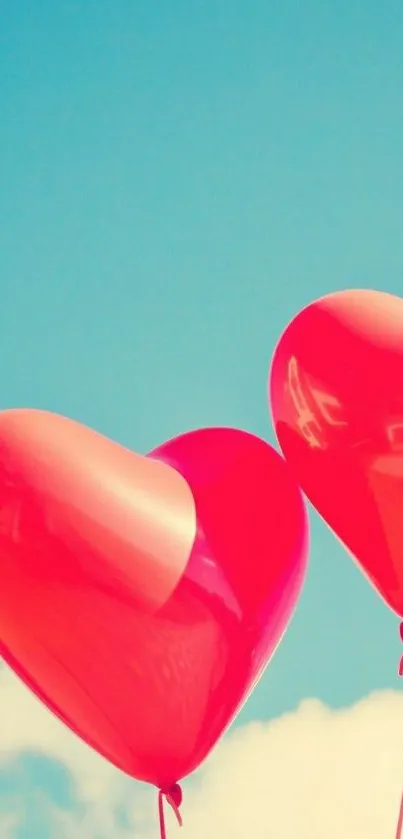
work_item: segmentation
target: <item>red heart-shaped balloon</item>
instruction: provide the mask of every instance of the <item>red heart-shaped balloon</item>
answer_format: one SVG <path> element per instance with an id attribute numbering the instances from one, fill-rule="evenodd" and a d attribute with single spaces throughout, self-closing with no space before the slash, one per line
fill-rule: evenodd
<path id="1" fill-rule="evenodd" d="M 318 300 L 299 313 L 285 331 L 275 351 L 271 370 L 270 393 L 272 415 L 279 443 L 302 488 L 315 507 L 360 564 L 362 569 L 392 609 L 403 617 L 403 300 L 389 294 L 366 290 L 356 290 L 336 293 Z"/>
<path id="2" fill-rule="evenodd" d="M 45 412 L 21 410 L 0 414 L 0 638 L 3 657 L 51 710 L 88 743 L 126 773 L 166 789 L 199 765 L 241 706 L 285 631 L 301 587 L 306 559 L 306 521 L 302 497 L 283 460 L 270 446 L 253 436 L 233 429 L 209 429 L 192 432 L 169 442 L 145 457 L 136 455 L 76 422 Z"/>

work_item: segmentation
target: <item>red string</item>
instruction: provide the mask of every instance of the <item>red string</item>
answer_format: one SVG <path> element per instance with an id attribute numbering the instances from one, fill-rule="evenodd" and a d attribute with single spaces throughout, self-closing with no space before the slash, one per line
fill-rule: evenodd
<path id="1" fill-rule="evenodd" d="M 403 793 L 401 799 L 401 800 L 398 820 L 395 839 L 403 839 Z M 403 676 L 403 655 L 400 660 L 398 671 L 399 678 Z M 401 622 L 399 628 L 401 640 L 403 641 L 403 622 Z"/>
<path id="2" fill-rule="evenodd" d="M 401 799 L 401 800 L 398 820 L 395 839 L 402 839 L 403 835 L 403 793 Z"/>
<path id="3" fill-rule="evenodd" d="M 175 784 L 167 790 L 163 789 L 159 790 L 158 797 L 159 818 L 160 830 L 160 839 L 166 839 L 166 831 L 164 811 L 164 797 L 174 812 L 178 822 L 179 826 L 182 826 L 182 818 L 180 812 L 180 808 L 182 801 L 182 791 L 179 784 Z"/>

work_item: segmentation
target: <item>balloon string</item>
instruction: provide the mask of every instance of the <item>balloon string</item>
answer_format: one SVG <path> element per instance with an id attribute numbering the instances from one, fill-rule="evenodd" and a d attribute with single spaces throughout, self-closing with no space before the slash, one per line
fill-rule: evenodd
<path id="1" fill-rule="evenodd" d="M 167 790 L 160 789 L 158 793 L 159 825 L 160 823 L 160 839 L 167 839 L 166 834 L 166 830 L 164 810 L 164 797 L 171 807 L 177 819 L 179 826 L 182 826 L 182 818 L 180 812 L 180 808 L 182 801 L 182 792 L 179 784 L 175 784 Z"/>
<path id="2" fill-rule="evenodd" d="M 401 799 L 401 800 L 398 820 L 395 839 L 402 839 L 403 835 L 403 793 Z"/>
<path id="3" fill-rule="evenodd" d="M 400 807 L 395 839 L 403 839 L 403 793 L 402 795 L 400 805 Z M 398 671 L 399 678 L 403 676 L 403 655 L 400 660 Z M 399 628 L 401 640 L 403 641 L 403 622 L 401 622 Z"/>

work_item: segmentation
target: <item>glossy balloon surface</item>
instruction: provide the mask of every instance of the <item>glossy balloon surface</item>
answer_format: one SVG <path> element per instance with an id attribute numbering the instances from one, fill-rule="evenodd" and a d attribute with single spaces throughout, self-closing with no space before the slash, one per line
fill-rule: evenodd
<path id="1" fill-rule="evenodd" d="M 353 290 L 333 294 L 318 300 L 299 313 L 285 331 L 277 347 L 271 368 L 270 395 L 273 420 L 280 445 L 302 488 L 315 507 L 359 563 L 364 572 L 391 608 L 403 617 L 403 300 L 388 294 L 366 290 Z"/>
<path id="2" fill-rule="evenodd" d="M 191 432 L 165 444 L 146 457 L 138 456 L 75 422 L 43 411 L 9 411 L 0 415 L 0 638 L 3 657 L 52 711 L 89 744 L 126 773 L 165 788 L 195 769 L 230 723 L 269 660 L 291 617 L 302 583 L 306 563 L 307 527 L 302 497 L 283 460 L 270 446 L 252 435 L 232 429 L 209 429 Z"/>

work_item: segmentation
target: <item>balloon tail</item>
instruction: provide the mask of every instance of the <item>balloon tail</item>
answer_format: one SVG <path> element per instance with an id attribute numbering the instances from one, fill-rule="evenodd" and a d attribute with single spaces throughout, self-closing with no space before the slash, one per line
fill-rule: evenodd
<path id="1" fill-rule="evenodd" d="M 182 791 L 180 785 L 175 783 L 172 787 L 166 790 L 160 788 L 158 795 L 159 822 L 160 826 L 160 839 L 166 839 L 166 831 L 164 809 L 164 797 L 174 812 L 178 822 L 179 826 L 182 826 L 182 818 L 180 812 L 180 808 L 182 801 Z"/>
<path id="2" fill-rule="evenodd" d="M 400 660 L 398 671 L 399 678 L 403 676 L 403 655 Z M 401 622 L 399 627 L 400 637 L 403 642 L 403 622 Z"/>

